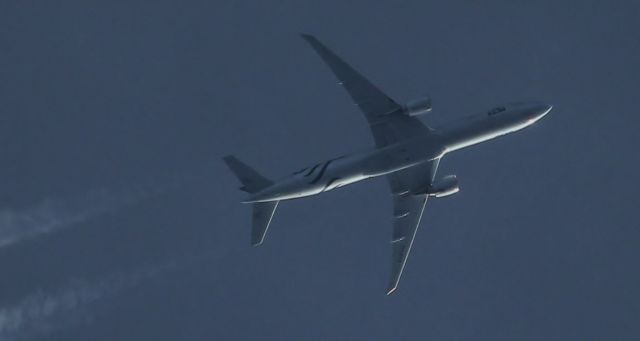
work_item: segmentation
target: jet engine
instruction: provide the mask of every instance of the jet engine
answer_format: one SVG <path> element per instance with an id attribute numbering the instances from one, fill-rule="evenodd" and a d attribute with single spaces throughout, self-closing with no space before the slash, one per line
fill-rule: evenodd
<path id="1" fill-rule="evenodd" d="M 432 110 L 430 97 L 424 96 L 426 97 L 421 97 L 410 101 L 405 104 L 403 108 L 404 114 L 411 116 L 416 116 L 428 113 Z"/>
<path id="2" fill-rule="evenodd" d="M 427 192 L 429 196 L 439 197 L 443 197 L 451 195 L 456 193 L 460 190 L 458 181 L 456 175 L 448 175 L 434 182 Z"/>

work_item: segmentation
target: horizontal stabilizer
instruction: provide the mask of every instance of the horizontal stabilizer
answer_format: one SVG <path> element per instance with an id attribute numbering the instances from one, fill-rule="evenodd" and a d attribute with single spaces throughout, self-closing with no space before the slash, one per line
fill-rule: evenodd
<path id="1" fill-rule="evenodd" d="M 245 164 L 232 155 L 228 155 L 223 158 L 225 162 L 234 174 L 236 175 L 243 185 L 240 189 L 249 193 L 255 193 L 273 184 L 273 182 L 260 174 L 249 166 Z"/>
<path id="2" fill-rule="evenodd" d="M 273 201 L 271 202 L 265 202 L 253 203 L 252 225 L 251 244 L 254 246 L 260 245 L 263 241 L 275 211 L 278 205 L 279 201 Z"/>

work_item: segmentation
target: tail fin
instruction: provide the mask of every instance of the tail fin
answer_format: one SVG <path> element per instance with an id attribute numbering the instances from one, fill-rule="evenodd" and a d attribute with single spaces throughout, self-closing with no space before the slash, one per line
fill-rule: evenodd
<path id="1" fill-rule="evenodd" d="M 231 170 L 236 175 L 243 185 L 240 189 L 249 193 L 255 193 L 273 184 L 272 181 L 264 177 L 247 165 L 240 161 L 235 157 L 231 155 L 226 155 L 223 159 Z"/>
<path id="2" fill-rule="evenodd" d="M 233 156 L 229 155 L 223 158 L 228 166 L 244 185 L 240 189 L 249 193 L 255 193 L 273 184 L 273 182 L 263 176 L 247 165 L 243 163 Z M 260 245 L 263 241 L 273 216 L 278 205 L 279 201 L 273 201 L 271 202 L 259 202 L 253 203 L 252 221 L 251 244 L 255 246 Z"/>

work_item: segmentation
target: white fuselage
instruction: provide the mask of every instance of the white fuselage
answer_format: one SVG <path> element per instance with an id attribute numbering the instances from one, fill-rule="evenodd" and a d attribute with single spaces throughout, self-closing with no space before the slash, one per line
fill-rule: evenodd
<path id="1" fill-rule="evenodd" d="M 299 170 L 259 192 L 253 194 L 246 202 L 262 202 L 292 199 L 314 195 L 365 179 L 395 172 L 429 160 L 437 159 L 447 153 L 498 137 L 524 128 L 532 124 L 550 111 L 551 106 L 539 103 L 521 103 L 498 107 L 487 113 L 470 116 L 451 123 L 423 135 L 412 138 L 384 147 L 339 157 Z"/>

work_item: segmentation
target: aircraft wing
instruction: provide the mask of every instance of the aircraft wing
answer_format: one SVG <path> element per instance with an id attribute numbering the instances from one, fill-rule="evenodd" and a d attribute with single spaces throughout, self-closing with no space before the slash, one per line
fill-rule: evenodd
<path id="1" fill-rule="evenodd" d="M 423 192 L 432 182 L 438 167 L 439 159 L 436 159 L 387 175 L 393 196 L 393 207 L 394 211 L 393 224 L 391 273 L 387 290 L 387 294 L 391 294 L 396 289 L 404 268 L 412 246 L 422 215 L 428 196 L 426 193 L 420 194 L 413 194 Z"/>
<path id="2" fill-rule="evenodd" d="M 306 40 L 329 67 L 338 79 L 340 84 L 346 89 L 354 102 L 364 114 L 370 126 L 376 145 L 380 147 L 395 143 L 401 140 L 422 134 L 430 130 L 416 118 L 403 114 L 402 106 L 384 93 L 312 35 L 303 34 L 302 37 Z"/>

